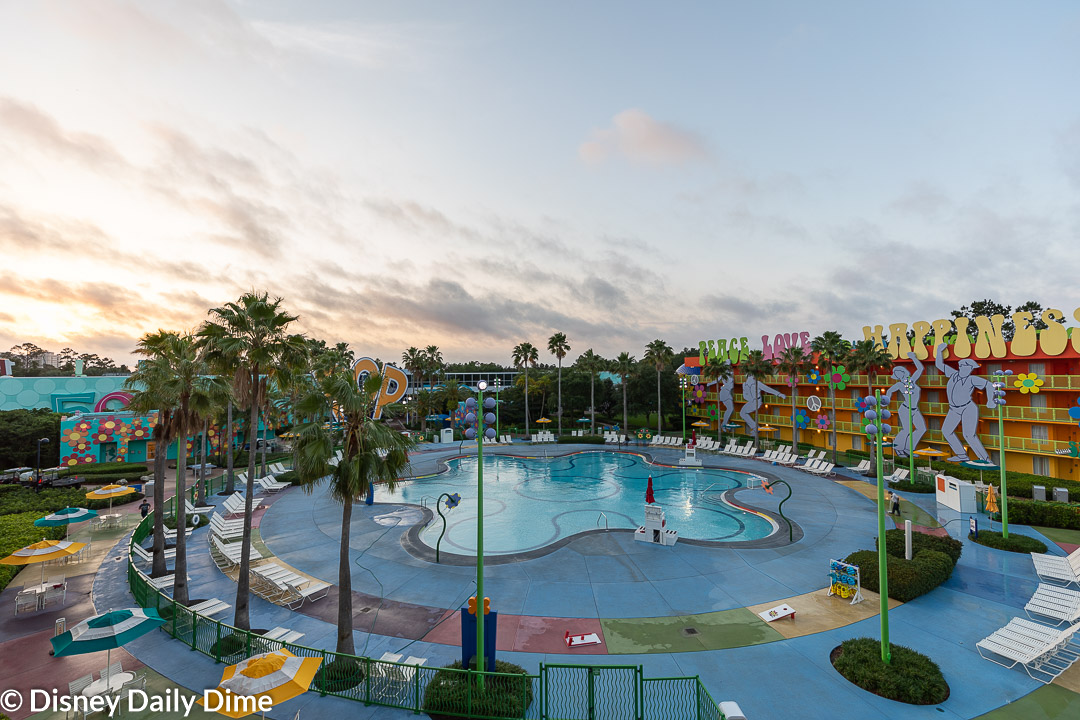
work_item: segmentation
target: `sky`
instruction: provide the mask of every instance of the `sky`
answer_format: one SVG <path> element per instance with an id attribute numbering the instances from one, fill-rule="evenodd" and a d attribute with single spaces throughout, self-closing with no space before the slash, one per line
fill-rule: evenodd
<path id="1" fill-rule="evenodd" d="M 1080 305 L 1080 91 L 1080 5 L 1072 2 L 765 2 L 355 2 L 247 0 L 0 2 L 0 349 L 28 341 L 55 352 L 66 346 L 126 360 L 143 332 L 194 329 L 214 307 L 256 288 L 282 297 L 300 332 L 390 360 L 410 346 L 439 345 L 447 361 L 510 361 L 511 348 L 526 339 L 543 350 L 552 332 L 566 332 L 573 358 L 589 348 L 610 357 L 662 338 L 676 349 L 719 338 L 836 330 L 859 340 L 864 325 L 931 320 L 986 296 L 1014 306 L 1031 298 L 1069 314 Z"/>

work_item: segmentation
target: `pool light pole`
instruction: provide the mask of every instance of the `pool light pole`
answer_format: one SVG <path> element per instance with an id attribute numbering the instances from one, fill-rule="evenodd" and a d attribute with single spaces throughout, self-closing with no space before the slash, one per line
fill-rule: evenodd
<path id="1" fill-rule="evenodd" d="M 41 448 L 42 444 L 46 444 L 50 443 L 50 439 L 46 437 L 47 438 L 40 438 L 37 442 L 37 455 L 35 473 L 35 485 L 40 487 L 41 481 L 41 473 L 40 469 L 41 461 L 40 462 Z"/>
<path id="2" fill-rule="evenodd" d="M 1007 492 L 1006 485 L 1004 419 L 1005 391 L 1008 381 L 1008 376 L 1012 375 L 1011 369 L 990 373 L 993 380 L 993 392 L 997 413 L 998 427 L 999 455 L 998 462 L 1000 473 L 1002 537 L 1008 539 L 1008 532 Z"/>
<path id="3" fill-rule="evenodd" d="M 476 439 L 478 463 L 477 468 L 478 481 L 477 494 L 477 592 L 474 606 L 477 620 L 476 643 L 476 668 L 478 672 L 478 685 L 481 691 L 484 689 L 484 616 L 489 605 L 484 595 L 483 561 L 484 557 L 483 532 L 483 439 L 493 440 L 497 434 L 492 426 L 496 420 L 496 416 L 490 412 L 485 412 L 480 418 L 481 404 L 484 411 L 489 411 L 498 405 L 493 397 L 483 398 L 483 394 L 488 386 L 487 381 L 480 381 L 477 385 L 479 399 L 470 397 L 465 402 L 466 415 L 465 422 L 467 427 L 465 434 L 466 439 Z"/>
<path id="4" fill-rule="evenodd" d="M 884 406 L 879 389 L 874 394 L 866 398 L 867 410 L 863 413 L 869 423 L 866 427 L 867 434 L 874 438 L 876 472 L 877 478 L 879 582 L 880 604 L 881 660 L 887 665 L 891 664 L 891 656 L 888 621 L 888 593 L 887 560 L 885 525 L 885 505 L 883 459 L 883 436 L 891 431 L 891 426 L 884 422 L 891 417 L 891 412 Z"/>
<path id="5" fill-rule="evenodd" d="M 682 397 L 682 438 L 685 443 L 686 437 L 686 391 L 691 382 L 688 375 L 679 375 L 679 381 Z"/>
<path id="6" fill-rule="evenodd" d="M 501 382 L 500 378 L 496 378 L 494 382 L 495 402 L 495 423 L 496 435 L 501 436 L 499 415 L 500 407 L 499 395 L 501 388 Z"/>

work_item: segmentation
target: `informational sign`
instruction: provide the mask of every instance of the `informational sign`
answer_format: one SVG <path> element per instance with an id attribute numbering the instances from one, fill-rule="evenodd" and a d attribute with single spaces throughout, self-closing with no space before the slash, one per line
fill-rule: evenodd
<path id="1" fill-rule="evenodd" d="M 977 520 L 973 515 L 969 520 L 969 528 L 971 536 L 976 540 L 978 536 L 978 525 Z"/>

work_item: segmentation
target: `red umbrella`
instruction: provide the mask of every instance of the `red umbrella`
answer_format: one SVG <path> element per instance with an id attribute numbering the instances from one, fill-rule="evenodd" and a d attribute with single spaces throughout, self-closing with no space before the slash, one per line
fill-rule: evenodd
<path id="1" fill-rule="evenodd" d="M 648 478 L 648 483 L 646 491 L 646 502 L 650 504 L 655 503 L 652 480 L 651 474 Z"/>

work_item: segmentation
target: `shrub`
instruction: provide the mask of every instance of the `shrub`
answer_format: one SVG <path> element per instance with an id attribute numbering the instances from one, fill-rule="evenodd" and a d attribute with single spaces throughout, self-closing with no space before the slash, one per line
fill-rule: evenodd
<path id="1" fill-rule="evenodd" d="M 86 491 L 70 487 L 66 488 L 49 488 L 38 491 L 18 486 L 0 486 L 0 516 L 13 513 L 36 512 L 40 515 L 48 514 L 69 506 L 96 509 L 109 508 L 109 500 L 89 500 L 85 498 Z M 116 504 L 124 504 L 144 497 L 140 492 L 117 499 Z"/>
<path id="2" fill-rule="evenodd" d="M 907 647 L 890 644 L 890 664 L 886 665 L 881 659 L 879 640 L 872 638 L 855 638 L 844 642 L 833 652 L 832 661 L 836 670 L 849 681 L 863 689 L 890 700 L 912 704 L 929 705 L 941 703 L 948 698 L 950 691 L 939 667 L 930 658 Z"/>
<path id="3" fill-rule="evenodd" d="M 482 693 L 477 685 L 475 673 L 460 672 L 463 665 L 458 661 L 437 672 L 429 682 L 424 694 L 422 710 L 435 720 L 445 720 L 478 716 L 515 718 L 524 717 L 533 697 L 532 683 L 526 671 L 519 666 L 496 660 L 495 671 L 504 675 L 488 675 L 485 679 L 485 687 Z M 472 714 L 466 714 L 471 700 Z M 523 675 L 520 679 L 512 675 Z"/>
<path id="4" fill-rule="evenodd" d="M 0 557 L 4 557 L 21 548 L 44 539 L 62 539 L 65 535 L 65 527 L 40 527 L 33 525 L 34 521 L 42 516 L 41 511 L 32 511 L 0 515 Z M 0 565 L 0 590 L 6 587 L 13 577 L 21 570 L 23 566 Z"/>
<path id="5" fill-rule="evenodd" d="M 949 578 L 954 567 L 954 562 L 950 556 L 938 551 L 925 549 L 915 553 L 911 562 L 902 556 L 888 556 L 888 593 L 890 598 L 903 602 L 907 602 L 929 592 Z M 880 583 L 878 569 L 878 555 L 876 551 L 860 550 L 848 556 L 844 561 L 859 566 L 862 586 L 880 593 Z"/>
<path id="6" fill-rule="evenodd" d="M 275 478 L 278 482 L 297 483 L 300 481 L 299 474 L 296 470 L 290 470 L 284 473 L 276 475 Z"/>
<path id="7" fill-rule="evenodd" d="M 242 651 L 246 651 L 247 645 L 246 635 L 236 634 L 231 634 L 223 636 L 209 647 L 209 654 L 215 657 L 226 658 Z"/>
<path id="8" fill-rule="evenodd" d="M 605 440 L 603 436 L 599 435 L 567 436 L 558 436 L 557 443 L 562 444 L 605 444 Z"/>
<path id="9" fill-rule="evenodd" d="M 313 682 L 313 686 L 321 692 L 336 693 L 344 692 L 363 683 L 366 677 L 365 669 L 363 664 L 351 658 L 339 656 L 331 662 L 321 667 Z"/>
<path id="10" fill-rule="evenodd" d="M 921 550 L 933 550 L 944 553 L 952 559 L 954 565 L 959 561 L 963 548 L 962 542 L 947 536 L 940 536 L 917 532 L 912 532 L 912 543 L 913 555 Z M 891 556 L 905 558 L 905 541 L 904 537 L 905 531 L 901 529 L 886 530 L 886 552 Z"/>
<path id="11" fill-rule="evenodd" d="M 922 493 L 931 493 L 935 492 L 934 484 L 903 481 L 889 484 L 892 489 L 905 492 Z"/>
<path id="12" fill-rule="evenodd" d="M 996 549 L 1025 554 L 1030 553 L 1044 553 L 1048 550 L 1045 544 L 1033 537 L 1012 533 L 1008 538 L 1004 538 L 1001 532 L 995 531 L 981 530 L 976 537 L 969 534 L 969 539 L 979 544 Z"/>
<path id="13" fill-rule="evenodd" d="M 1009 498 L 1009 515 L 1010 522 L 1026 525 L 1068 529 L 1080 529 L 1080 505 L 1050 502 L 1041 502 L 1015 499 Z M 993 519 L 1000 520 L 1000 514 L 996 514 Z M 1010 485 L 1010 496 L 1012 490 Z"/>
<path id="14" fill-rule="evenodd" d="M 108 463 L 92 463 L 80 465 L 59 471 L 60 476 L 65 477 L 73 475 L 88 476 L 107 474 L 136 474 L 141 475 L 150 474 L 147 464 L 120 462 L 110 462 Z"/>

